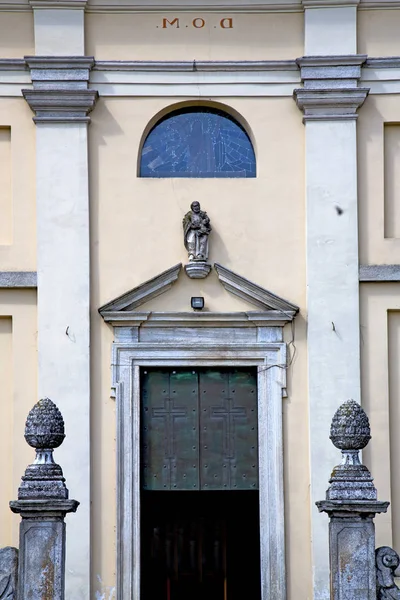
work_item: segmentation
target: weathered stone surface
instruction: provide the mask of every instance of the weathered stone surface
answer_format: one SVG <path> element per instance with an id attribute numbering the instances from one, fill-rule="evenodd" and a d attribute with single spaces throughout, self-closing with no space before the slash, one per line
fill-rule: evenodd
<path id="1" fill-rule="evenodd" d="M 50 399 L 46 398 L 38 402 L 30 412 L 26 421 L 25 436 L 26 442 L 36 449 L 36 460 L 27 468 L 18 492 L 18 500 L 10 502 L 10 507 L 13 512 L 21 515 L 19 551 L 18 590 L 17 596 L 21 600 L 64 600 L 65 550 L 65 515 L 70 512 L 75 512 L 79 503 L 74 500 L 68 500 L 68 492 L 60 466 L 53 462 L 53 449 L 61 445 L 65 437 L 63 417 L 57 407 Z"/>
<path id="2" fill-rule="evenodd" d="M 211 265 L 204 261 L 193 261 L 184 266 L 185 271 L 188 277 L 196 279 L 201 278 L 205 278 L 209 274 L 211 269 Z"/>
<path id="3" fill-rule="evenodd" d="M 53 449 L 59 447 L 65 438 L 64 423 L 61 413 L 54 403 L 48 397 L 38 401 L 28 415 L 25 428 L 25 438 L 28 444 L 36 449 L 36 457 L 34 463 L 28 466 L 18 491 L 18 499 L 51 498 L 68 499 L 68 491 L 65 485 L 65 481 L 61 467 L 54 462 L 53 455 Z"/>
<path id="4" fill-rule="evenodd" d="M 12 511 L 21 513 L 22 519 L 20 526 L 19 551 L 20 564 L 18 579 L 18 598 L 37 600 L 64 600 L 65 550 L 65 538 L 66 534 L 64 519 L 66 512 L 76 511 L 78 503 L 73 500 L 60 501 L 56 500 L 50 501 L 43 505 L 35 506 L 28 500 L 21 500 L 11 504 Z"/>
<path id="5" fill-rule="evenodd" d="M 342 450 L 342 464 L 334 468 L 325 500 L 316 503 L 321 512 L 325 512 L 330 516 L 329 533 L 329 543 L 331 590 L 331 600 L 376 600 L 375 532 L 373 519 L 376 513 L 386 512 L 389 502 L 377 502 L 377 494 L 371 475 L 366 467 L 359 462 L 359 450 L 367 445 L 371 437 L 368 418 L 360 405 L 350 399 L 339 407 L 333 418 L 330 437 L 335 446 Z"/>
<path id="6" fill-rule="evenodd" d="M 360 405 L 351 399 L 339 406 L 332 420 L 330 438 L 333 444 L 342 451 L 342 463 L 334 467 L 330 481 L 331 484 L 326 495 L 326 500 L 342 500 L 346 501 L 357 500 L 377 500 L 377 493 L 373 483 L 373 479 L 367 467 L 361 464 L 359 458 L 359 451 L 366 446 L 371 438 L 369 422 L 367 415 Z"/>
<path id="7" fill-rule="evenodd" d="M 25 439 L 29 445 L 39 450 L 59 447 L 62 443 L 65 437 L 64 422 L 61 413 L 55 404 L 49 398 L 45 398 L 38 401 L 29 413 L 27 419 L 25 427 Z"/>
<path id="8" fill-rule="evenodd" d="M 385 546 L 376 549 L 375 553 L 376 561 L 376 592 L 377 600 L 400 600 L 400 591 L 395 582 L 395 571 L 398 567 L 400 563 L 399 555 L 390 547 Z"/>
<path id="9" fill-rule="evenodd" d="M 0 550 L 0 600 L 16 600 L 17 596 L 17 583 L 18 561 L 18 549 L 11 547 L 6 547 L 1 549 Z"/>
<path id="10" fill-rule="evenodd" d="M 353 400 L 348 400 L 341 405 L 333 417 L 331 425 L 330 438 L 333 444 L 338 448 L 342 450 L 361 450 L 366 446 L 371 438 L 369 421 L 365 412 L 359 404 Z"/>

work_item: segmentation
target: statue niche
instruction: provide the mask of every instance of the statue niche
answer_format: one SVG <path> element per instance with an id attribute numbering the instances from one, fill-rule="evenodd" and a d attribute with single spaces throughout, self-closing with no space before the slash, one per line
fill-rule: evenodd
<path id="1" fill-rule="evenodd" d="M 201 210 L 200 203 L 194 200 L 191 205 L 191 210 L 187 212 L 183 219 L 183 224 L 184 244 L 188 253 L 189 263 L 185 266 L 185 270 L 188 276 L 192 278 L 204 278 L 210 273 L 211 265 L 207 263 L 208 257 L 209 234 L 212 230 L 209 217 L 206 212 Z"/>

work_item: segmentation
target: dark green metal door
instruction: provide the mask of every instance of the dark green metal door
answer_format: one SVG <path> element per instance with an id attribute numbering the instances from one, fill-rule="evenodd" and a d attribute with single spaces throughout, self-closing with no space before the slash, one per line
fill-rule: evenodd
<path id="1" fill-rule="evenodd" d="M 146 369 L 141 372 L 142 400 L 142 488 L 148 490 L 239 490 L 258 489 L 257 401 L 256 369 Z"/>

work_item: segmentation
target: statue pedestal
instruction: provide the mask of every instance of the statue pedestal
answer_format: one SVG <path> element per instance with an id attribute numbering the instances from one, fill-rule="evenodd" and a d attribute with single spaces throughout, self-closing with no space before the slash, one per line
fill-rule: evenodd
<path id="1" fill-rule="evenodd" d="M 199 278 L 203 278 L 207 277 L 210 272 L 211 268 L 210 264 L 204 261 L 191 261 L 184 267 L 187 275 L 191 278 L 197 279 Z"/>

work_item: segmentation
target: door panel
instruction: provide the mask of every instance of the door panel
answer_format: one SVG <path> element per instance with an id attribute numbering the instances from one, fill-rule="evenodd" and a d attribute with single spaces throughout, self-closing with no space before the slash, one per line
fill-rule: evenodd
<path id="1" fill-rule="evenodd" d="M 148 490 L 241 490 L 258 489 L 257 436 L 257 402 L 256 369 L 146 369 L 141 373 L 142 396 L 142 487 Z"/>
<path id="2" fill-rule="evenodd" d="M 142 374 L 142 481 L 143 489 L 160 490 L 197 490 L 199 486 L 198 453 L 198 374 L 191 370 L 144 370 Z"/>
<path id="3" fill-rule="evenodd" d="M 200 459 L 201 489 L 218 490 L 226 489 L 237 490 L 258 488 L 257 437 L 257 396 L 255 373 L 237 369 L 223 371 L 209 370 L 199 371 L 200 423 Z"/>

